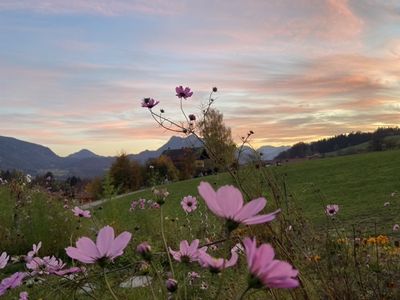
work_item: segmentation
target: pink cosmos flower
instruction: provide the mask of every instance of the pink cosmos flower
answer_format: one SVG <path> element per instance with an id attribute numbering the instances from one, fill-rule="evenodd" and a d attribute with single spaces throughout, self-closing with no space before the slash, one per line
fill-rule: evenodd
<path id="1" fill-rule="evenodd" d="M 91 218 L 91 214 L 89 210 L 83 210 L 76 206 L 75 206 L 73 210 L 72 208 L 72 213 L 73 211 L 74 215 L 78 217 Z"/>
<path id="2" fill-rule="evenodd" d="M 160 102 L 152 98 L 144 98 L 141 105 L 143 106 L 141 107 L 146 107 L 150 109 L 157 105 Z"/>
<path id="3" fill-rule="evenodd" d="M 206 251 L 207 247 L 198 248 L 199 246 L 199 240 L 197 239 L 192 241 L 190 245 L 189 244 L 187 240 L 184 240 L 180 242 L 180 247 L 179 251 L 175 251 L 170 248 L 169 247 L 169 252 L 170 252 L 174 259 L 180 262 L 184 262 L 188 263 L 191 262 L 198 261 L 200 255 Z"/>
<path id="4" fill-rule="evenodd" d="M 180 86 L 176 87 L 176 95 L 178 98 L 182 98 L 186 99 L 192 96 L 193 94 L 189 87 L 187 87 L 183 88 L 183 86 Z"/>
<path id="5" fill-rule="evenodd" d="M 26 261 L 28 262 L 32 260 L 34 256 L 36 256 L 42 245 L 42 244 L 41 240 L 37 245 L 35 244 L 33 244 L 32 249 L 33 250 L 28 252 L 26 257 L 25 258 Z"/>
<path id="6" fill-rule="evenodd" d="M 257 288 L 265 287 L 272 288 L 293 288 L 298 286 L 299 282 L 296 276 L 298 275 L 298 271 L 294 269 L 289 263 L 274 259 L 275 254 L 273 248 L 268 244 L 263 244 L 257 248 L 255 239 L 245 238 L 243 242 L 247 259 L 248 267 L 251 274 L 251 278 L 249 282 L 250 287 Z"/>
<path id="7" fill-rule="evenodd" d="M 200 274 L 196 273 L 198 272 L 192 271 L 190 272 L 188 272 L 188 276 L 190 284 L 191 284 L 196 280 L 200 278 L 201 278 Z"/>
<path id="8" fill-rule="evenodd" d="M 131 233 L 125 231 L 119 235 L 115 238 L 114 231 L 113 227 L 108 226 L 104 226 L 99 232 L 96 241 L 96 245 L 89 237 L 81 237 L 76 243 L 76 247 L 67 247 L 66 252 L 68 256 L 81 262 L 90 264 L 107 259 L 113 261 L 117 257 L 122 255 L 125 248 L 128 244 L 131 238 Z"/>
<path id="9" fill-rule="evenodd" d="M 81 272 L 82 268 L 74 267 L 68 269 L 64 269 L 65 265 L 62 260 L 57 258 L 53 256 L 47 256 L 43 258 L 36 257 L 26 264 L 26 267 L 31 271 L 30 275 L 43 274 L 55 274 L 61 276 L 74 273 Z"/>
<path id="10" fill-rule="evenodd" d="M 24 291 L 20 293 L 19 296 L 19 300 L 28 300 L 29 298 L 28 292 Z"/>
<path id="11" fill-rule="evenodd" d="M 394 224 L 392 229 L 393 229 L 394 232 L 396 232 L 400 230 L 400 225 L 398 224 Z"/>
<path id="12" fill-rule="evenodd" d="M 160 207 L 161 206 L 157 203 L 155 202 L 151 204 L 150 208 L 155 209 L 159 209 Z"/>
<path id="13" fill-rule="evenodd" d="M 146 201 L 145 199 L 139 199 L 138 202 L 140 210 L 141 209 L 145 209 Z"/>
<path id="14" fill-rule="evenodd" d="M 279 209 L 269 214 L 257 215 L 265 206 L 267 202 L 265 198 L 258 198 L 251 201 L 244 205 L 243 197 L 239 189 L 229 185 L 221 187 L 215 192 L 211 185 L 206 182 L 201 182 L 198 188 L 199 193 L 205 201 L 209 209 L 216 215 L 228 220 L 228 229 L 233 230 L 241 223 L 248 225 L 259 224 L 269 222 L 276 218 L 277 214 L 282 210 Z"/>
<path id="15" fill-rule="evenodd" d="M 0 296 L 4 295 L 9 289 L 13 289 L 20 286 L 22 283 L 24 279 L 28 274 L 24 272 L 17 272 L 8 277 L 3 279 L 0 284 Z"/>
<path id="16" fill-rule="evenodd" d="M 336 204 L 330 204 L 326 206 L 325 211 L 326 215 L 331 216 L 333 216 L 337 214 L 339 210 L 339 206 Z"/>
<path id="17" fill-rule="evenodd" d="M 181 202 L 181 205 L 184 211 L 188 213 L 190 213 L 197 209 L 197 201 L 196 197 L 191 196 L 189 195 L 190 196 L 185 196 Z"/>
<path id="18" fill-rule="evenodd" d="M 211 257 L 208 253 L 204 252 L 202 252 L 199 258 L 199 262 L 202 267 L 207 268 L 213 273 L 220 273 L 223 269 L 234 266 L 237 262 L 238 258 L 237 250 L 233 249 L 231 251 L 231 258 L 228 260 L 221 258 L 217 258 Z"/>
<path id="19" fill-rule="evenodd" d="M 6 266 L 8 262 L 10 257 L 9 256 L 6 252 L 3 252 L 0 257 L 0 269 L 6 268 L 4 267 Z"/>

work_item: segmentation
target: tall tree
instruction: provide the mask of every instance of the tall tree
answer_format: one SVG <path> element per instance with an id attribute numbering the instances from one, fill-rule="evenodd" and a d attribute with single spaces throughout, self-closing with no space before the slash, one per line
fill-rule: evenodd
<path id="1" fill-rule="evenodd" d="M 109 172 L 114 184 L 118 189 L 118 191 L 122 193 L 137 189 L 141 186 L 143 181 L 140 166 L 137 162 L 131 162 L 126 154 L 122 152 L 117 158 L 110 168 Z"/>
<path id="2" fill-rule="evenodd" d="M 206 149 L 210 157 L 215 163 L 218 168 L 224 169 L 230 166 L 234 162 L 235 158 L 235 154 L 236 146 L 232 138 L 231 129 L 224 124 L 223 118 L 223 114 L 215 109 L 210 109 L 205 116 L 204 119 L 199 122 L 200 133 L 202 137 L 206 147 Z"/>

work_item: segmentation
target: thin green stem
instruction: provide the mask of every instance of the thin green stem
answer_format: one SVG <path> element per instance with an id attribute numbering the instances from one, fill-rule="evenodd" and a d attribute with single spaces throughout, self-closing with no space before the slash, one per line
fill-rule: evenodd
<path id="1" fill-rule="evenodd" d="M 118 298 L 112 289 L 110 284 L 107 278 L 106 272 L 104 267 L 103 270 L 104 279 L 108 289 L 110 292 L 114 300 L 119 300 Z"/>
<path id="2" fill-rule="evenodd" d="M 249 286 L 248 286 L 241 295 L 239 299 L 240 300 L 244 299 L 245 294 L 252 288 Z"/>
<path id="3" fill-rule="evenodd" d="M 160 286 L 163 293 L 163 296 L 165 296 L 164 289 L 162 288 L 163 286 L 163 281 L 158 272 L 153 262 L 151 260 L 149 263 L 160 283 Z"/>
<path id="4" fill-rule="evenodd" d="M 161 232 L 164 245 L 167 255 L 170 267 L 173 277 L 174 279 L 175 277 L 175 275 L 173 267 L 172 262 L 168 248 L 168 247 L 165 236 L 164 227 L 163 211 L 163 207 L 161 205 L 160 210 L 160 220 Z"/>

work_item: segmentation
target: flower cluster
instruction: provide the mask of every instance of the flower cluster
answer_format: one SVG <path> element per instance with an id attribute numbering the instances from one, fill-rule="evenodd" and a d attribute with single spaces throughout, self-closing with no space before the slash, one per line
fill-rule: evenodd
<path id="1" fill-rule="evenodd" d="M 143 210 L 147 208 L 156 209 L 160 208 L 160 205 L 152 200 L 146 200 L 142 198 L 137 201 L 132 201 L 130 205 L 129 211 L 133 211 L 137 209 L 136 208 L 142 209 Z"/>

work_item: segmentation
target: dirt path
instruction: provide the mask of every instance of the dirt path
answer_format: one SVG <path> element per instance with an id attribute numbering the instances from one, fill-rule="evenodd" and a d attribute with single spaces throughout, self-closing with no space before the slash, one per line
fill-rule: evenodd
<path id="1" fill-rule="evenodd" d="M 99 200 L 84 204 L 85 205 L 80 206 L 81 209 L 88 209 L 94 207 L 95 207 L 104 203 L 110 200 L 108 199 L 102 199 L 100 200 Z M 131 192 L 119 195 L 112 198 L 112 200 L 113 200 L 127 196 L 133 195 L 140 192 L 147 190 L 145 189 L 140 189 L 142 190 L 138 190 Z"/>

